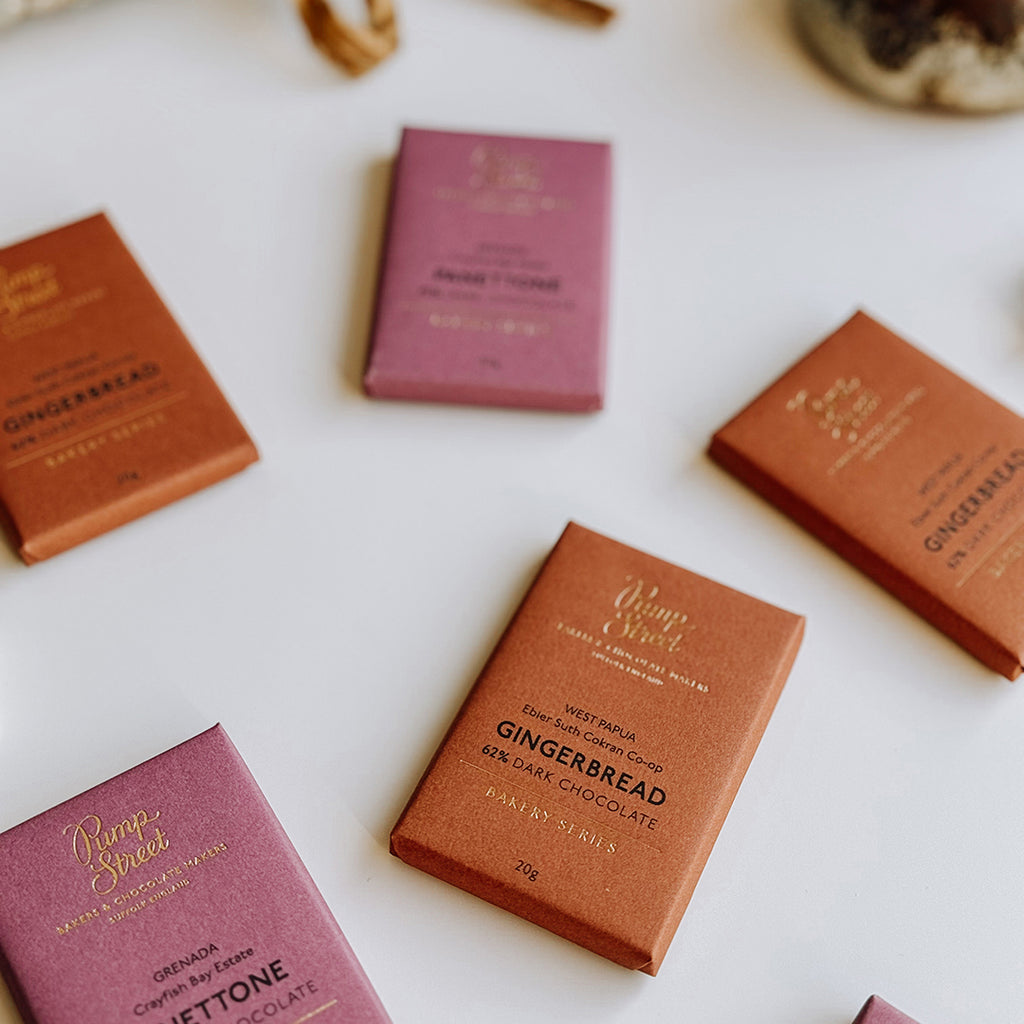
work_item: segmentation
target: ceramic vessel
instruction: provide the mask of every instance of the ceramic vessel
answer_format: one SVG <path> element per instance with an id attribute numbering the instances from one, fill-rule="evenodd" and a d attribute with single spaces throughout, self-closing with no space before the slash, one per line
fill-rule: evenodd
<path id="1" fill-rule="evenodd" d="M 1024 106 L 1024 0 L 794 0 L 795 19 L 808 45 L 832 71 L 864 91 L 892 103 L 974 113 L 998 112 Z"/>

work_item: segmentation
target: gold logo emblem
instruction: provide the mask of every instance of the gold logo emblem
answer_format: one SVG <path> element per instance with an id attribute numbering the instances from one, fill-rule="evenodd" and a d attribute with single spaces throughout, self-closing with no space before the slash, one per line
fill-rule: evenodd
<path id="1" fill-rule="evenodd" d="M 482 144 L 475 148 L 469 158 L 473 171 L 469 181 L 472 188 L 518 189 L 537 192 L 543 186 L 539 162 L 532 156 L 511 154 L 505 149 L 489 144 Z"/>
<path id="2" fill-rule="evenodd" d="M 64 835 L 71 837 L 72 851 L 77 862 L 90 871 L 92 888 L 99 895 L 106 895 L 113 891 L 122 879 L 169 847 L 168 839 L 160 827 L 149 828 L 161 817 L 159 811 L 152 814 L 143 809 L 106 829 L 99 816 L 90 814 L 64 829 Z"/>
<path id="3" fill-rule="evenodd" d="M 61 293 L 54 266 L 36 262 L 13 273 L 0 266 L 0 319 L 12 320 L 29 310 L 38 307 L 55 298 Z"/>
<path id="4" fill-rule="evenodd" d="M 857 377 L 837 379 L 829 389 L 820 395 L 813 395 L 806 389 L 802 389 L 786 403 L 789 412 L 802 412 L 810 416 L 821 430 L 828 432 L 833 439 L 852 443 L 858 441 L 861 429 L 877 409 L 881 401 L 880 396 L 868 387 Z"/>
<path id="5" fill-rule="evenodd" d="M 658 600 L 660 590 L 657 584 L 649 585 L 641 578 L 630 575 L 626 577 L 626 584 L 614 600 L 615 616 L 603 624 L 602 633 L 612 639 L 628 639 L 662 648 L 668 652 L 675 652 L 688 634 L 696 628 L 690 621 L 687 613 L 666 606 Z"/>

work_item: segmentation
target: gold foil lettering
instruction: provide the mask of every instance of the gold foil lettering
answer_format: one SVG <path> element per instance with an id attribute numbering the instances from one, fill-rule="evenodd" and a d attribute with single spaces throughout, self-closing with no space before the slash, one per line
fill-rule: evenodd
<path id="1" fill-rule="evenodd" d="M 602 633 L 613 639 L 626 639 L 663 648 L 666 652 L 675 652 L 687 634 L 694 631 L 696 627 L 689 623 L 687 613 L 672 609 L 656 601 L 660 589 L 655 583 L 649 589 L 642 578 L 628 575 L 626 585 L 614 599 L 615 616 L 603 624 Z"/>
<path id="2" fill-rule="evenodd" d="M 0 266 L 0 319 L 13 320 L 27 310 L 37 307 L 61 294 L 54 266 L 37 263 L 11 273 Z"/>
<path id="3" fill-rule="evenodd" d="M 810 415 L 821 430 L 828 432 L 833 439 L 855 443 L 858 439 L 860 429 L 877 409 L 881 400 L 878 394 L 865 386 L 858 377 L 839 378 L 820 396 L 811 395 L 807 389 L 801 389 L 787 404 L 787 410 L 791 412 L 801 411 Z"/>
<path id="4" fill-rule="evenodd" d="M 91 886 L 98 895 L 109 895 L 130 871 L 149 861 L 169 847 L 169 843 L 162 829 L 157 826 L 151 836 L 146 835 L 146 828 L 160 817 L 159 811 L 152 814 L 143 809 L 105 830 L 99 815 L 88 814 L 77 823 L 66 826 L 63 831 L 64 836 L 71 835 L 73 853 L 78 863 L 92 871 Z M 132 851 L 126 852 L 113 849 L 130 838 L 138 839 L 138 846 Z"/>

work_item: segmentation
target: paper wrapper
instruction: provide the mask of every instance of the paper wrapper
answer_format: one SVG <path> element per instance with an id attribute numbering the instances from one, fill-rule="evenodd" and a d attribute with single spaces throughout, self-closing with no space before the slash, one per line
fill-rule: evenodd
<path id="1" fill-rule="evenodd" d="M 400 859 L 631 969 L 657 973 L 782 689 L 800 644 L 805 621 L 799 617 L 571 523 L 555 547 L 469 695 L 394 830 L 390 848 Z"/>

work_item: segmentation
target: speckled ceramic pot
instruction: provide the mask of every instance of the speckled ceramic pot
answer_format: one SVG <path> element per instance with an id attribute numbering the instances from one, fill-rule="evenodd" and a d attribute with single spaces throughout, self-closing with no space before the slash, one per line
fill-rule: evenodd
<path id="1" fill-rule="evenodd" d="M 797 23 L 811 48 L 836 73 L 864 91 L 896 104 L 981 113 L 1002 111 L 1024 106 L 1024 0 L 793 0 Z"/>

